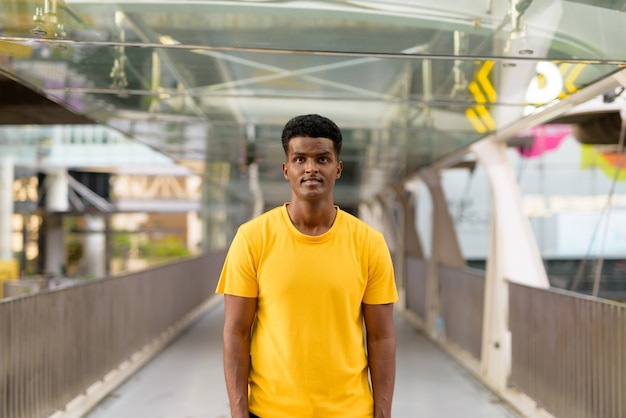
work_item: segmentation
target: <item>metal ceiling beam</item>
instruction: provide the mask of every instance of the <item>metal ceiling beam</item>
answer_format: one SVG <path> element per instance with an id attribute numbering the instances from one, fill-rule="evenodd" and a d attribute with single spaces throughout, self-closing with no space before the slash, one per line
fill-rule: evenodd
<path id="1" fill-rule="evenodd" d="M 85 40 L 61 40 L 35 39 L 27 37 L 0 36 L 0 40 L 13 43 L 24 44 L 40 43 L 58 46 L 118 46 L 144 48 L 157 48 L 166 49 L 233 52 L 244 52 L 283 55 L 300 55 L 359 58 L 366 57 L 384 59 L 413 60 L 420 60 L 427 59 L 449 61 L 461 60 L 466 61 L 489 60 L 499 62 L 525 61 L 536 62 L 550 60 L 550 57 L 538 57 L 526 56 L 513 58 L 509 56 L 479 54 L 481 55 L 459 55 L 427 54 L 421 53 L 417 54 L 373 52 L 338 51 L 328 50 L 272 48 L 229 46 L 218 46 L 183 44 L 176 44 L 172 45 L 159 43 L 128 42 Z M 626 64 L 626 59 L 594 58 L 564 58 L 559 57 L 558 61 L 564 63 L 575 63 L 622 66 Z"/>

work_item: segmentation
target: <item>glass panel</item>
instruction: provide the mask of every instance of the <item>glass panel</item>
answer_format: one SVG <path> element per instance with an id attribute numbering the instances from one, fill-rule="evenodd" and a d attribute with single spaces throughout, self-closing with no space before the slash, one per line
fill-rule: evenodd
<path id="1" fill-rule="evenodd" d="M 436 3 L 424 0 L 408 2 L 394 1 L 368 1 L 350 2 L 336 1 L 300 3 L 294 2 L 277 3 L 240 1 L 220 2 L 179 1 L 152 3 L 137 1 L 112 2 L 108 1 L 3 0 L 0 4 L 4 36 L 59 38 L 91 42 L 124 41 L 136 43 L 175 43 L 188 46 L 240 47 L 270 49 L 450 55 L 491 56 L 515 54 L 521 51 L 513 48 L 518 42 L 531 47 L 524 50 L 537 58 L 623 59 L 626 46 L 611 40 L 623 38 L 625 16 L 615 11 L 624 11 L 624 2 L 615 0 L 530 2 L 517 0 L 478 3 L 461 0 L 443 0 Z"/>
<path id="2" fill-rule="evenodd" d="M 626 44 L 613 41 L 626 36 L 623 1 L 555 1 L 549 2 L 497 1 L 480 3 L 457 0 L 428 1 L 290 2 L 206 1 L 144 2 L 25 0 L 0 0 L 0 68 L 51 96 L 64 105 L 179 158 L 201 160 L 212 142 L 206 138 L 209 128 L 221 127 L 226 145 L 246 141 L 250 126 L 276 129 L 295 114 L 319 112 L 330 117 L 347 131 L 362 129 L 378 155 L 393 161 L 393 153 L 404 158 L 401 163 L 377 162 L 386 179 L 397 179 L 477 140 L 618 70 L 626 61 Z M 370 149 L 350 157 L 365 171 Z M 235 161 L 238 151 L 228 149 L 228 158 Z"/>

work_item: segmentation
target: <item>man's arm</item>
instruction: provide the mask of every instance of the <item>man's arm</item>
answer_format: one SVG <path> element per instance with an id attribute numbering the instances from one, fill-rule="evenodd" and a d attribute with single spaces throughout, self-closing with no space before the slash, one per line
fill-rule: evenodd
<path id="1" fill-rule="evenodd" d="M 374 418 L 390 418 L 395 379 L 395 364 L 396 342 L 395 331 L 393 323 L 393 304 L 376 305 L 363 303 L 363 312 L 366 329 L 368 358 L 374 401 Z"/>
<path id="2" fill-rule="evenodd" d="M 229 295 L 225 294 L 224 298 L 225 306 L 223 335 L 224 343 L 224 370 L 227 390 L 230 402 L 231 416 L 235 418 L 249 418 L 248 399 L 248 383 L 250 364 L 250 351 L 251 329 L 256 313 L 257 299 Z"/>

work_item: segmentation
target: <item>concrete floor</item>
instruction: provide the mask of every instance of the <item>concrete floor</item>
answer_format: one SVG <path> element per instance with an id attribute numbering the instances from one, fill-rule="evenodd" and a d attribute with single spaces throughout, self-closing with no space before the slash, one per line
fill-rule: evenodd
<path id="1" fill-rule="evenodd" d="M 226 418 L 230 416 L 222 369 L 222 346 L 221 329 L 223 317 L 222 304 L 204 316 L 177 340 L 98 405 L 86 418 Z M 397 376 L 393 410 L 393 418 L 517 418 L 518 416 L 458 364 L 419 333 L 401 317 L 397 316 L 396 321 L 398 343 L 397 358 Z"/>

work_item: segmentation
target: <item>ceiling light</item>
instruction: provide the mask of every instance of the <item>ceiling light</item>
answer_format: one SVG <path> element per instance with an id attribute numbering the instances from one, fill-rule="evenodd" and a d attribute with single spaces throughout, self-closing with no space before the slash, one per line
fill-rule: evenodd
<path id="1" fill-rule="evenodd" d="M 39 37 L 44 37 L 52 39 L 63 39 L 65 36 L 64 25 L 60 23 L 58 18 L 56 0 L 45 0 L 43 7 L 38 7 L 35 9 L 35 13 L 32 18 L 35 25 L 30 32 Z"/>

